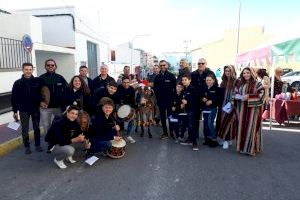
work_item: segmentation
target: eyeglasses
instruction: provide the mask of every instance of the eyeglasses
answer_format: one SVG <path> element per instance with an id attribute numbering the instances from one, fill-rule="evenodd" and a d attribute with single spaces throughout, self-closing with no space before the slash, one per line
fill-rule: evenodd
<path id="1" fill-rule="evenodd" d="M 198 65 L 205 65 L 207 63 L 198 63 Z"/>
<path id="2" fill-rule="evenodd" d="M 158 65 L 161 67 L 162 67 L 167 65 Z"/>
<path id="3" fill-rule="evenodd" d="M 48 67 L 52 66 L 50 67 L 52 67 L 56 66 L 53 64 L 47 64 Z"/>

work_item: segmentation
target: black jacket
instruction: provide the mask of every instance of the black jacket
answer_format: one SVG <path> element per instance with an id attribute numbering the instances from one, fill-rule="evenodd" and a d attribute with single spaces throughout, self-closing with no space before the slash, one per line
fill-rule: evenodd
<path id="1" fill-rule="evenodd" d="M 116 130 L 114 128 L 115 124 L 115 120 L 113 116 L 111 114 L 107 119 L 105 116 L 103 112 L 97 114 L 94 120 L 93 124 L 93 128 L 92 135 L 89 136 L 90 138 L 102 141 L 106 141 L 113 140 L 114 138 L 117 134 Z"/>
<path id="2" fill-rule="evenodd" d="M 206 85 L 206 78 L 208 74 L 213 74 L 215 78 L 216 77 L 213 71 L 212 71 L 208 68 L 206 68 L 204 72 L 201 74 L 200 75 L 199 70 L 196 70 L 191 73 L 191 85 L 192 85 L 196 88 L 199 93 L 201 93 Z M 215 86 L 216 85 L 218 85 L 217 80 L 216 78 Z"/>
<path id="3" fill-rule="evenodd" d="M 162 106 L 171 107 L 172 105 L 173 99 L 173 95 L 175 91 L 176 85 L 176 80 L 175 75 L 168 71 L 165 71 L 163 74 L 162 71 L 155 77 L 154 84 L 154 90 L 156 97 L 158 106 Z"/>
<path id="4" fill-rule="evenodd" d="M 77 121 L 71 121 L 65 116 L 60 117 L 56 116 L 53 121 L 45 137 L 45 141 L 49 143 L 49 147 L 57 144 L 61 146 L 66 145 L 72 144 L 71 140 L 81 134 L 81 132 L 79 124 Z"/>
<path id="5" fill-rule="evenodd" d="M 207 109 L 208 108 L 215 108 L 219 106 L 223 98 L 221 94 L 220 95 L 220 90 L 218 86 L 215 85 L 210 88 L 209 89 L 206 85 L 204 88 L 200 96 L 201 102 L 202 102 L 202 106 L 203 110 Z M 202 101 L 203 96 L 204 97 L 207 99 L 212 101 L 212 104 L 209 106 L 207 106 L 205 102 Z"/>
<path id="6" fill-rule="evenodd" d="M 183 93 L 182 93 L 178 95 L 176 91 L 173 96 L 173 102 L 172 107 L 175 107 L 175 111 L 172 110 L 172 113 L 175 114 L 183 113 L 184 111 L 185 110 L 181 108 L 182 101 L 183 97 Z"/>
<path id="7" fill-rule="evenodd" d="M 22 78 L 17 80 L 14 84 L 12 90 L 11 102 L 14 114 L 18 111 L 25 112 L 39 112 L 39 107 L 41 100 L 42 102 L 41 89 L 41 84 L 40 79 L 37 78 L 32 76 L 31 78 L 25 78 L 22 74 Z"/>
<path id="8" fill-rule="evenodd" d="M 38 77 L 41 79 L 42 85 L 43 86 L 47 86 L 50 92 L 50 102 L 48 106 L 48 108 L 60 108 L 62 105 L 62 99 L 64 90 L 67 84 L 67 83 L 63 76 L 60 75 L 56 73 L 51 73 L 47 72 Z"/>
<path id="9" fill-rule="evenodd" d="M 186 112 L 195 112 L 196 109 L 199 109 L 199 103 L 200 97 L 199 99 L 199 94 L 195 87 L 191 85 L 188 86 L 188 87 L 183 90 L 183 97 L 186 101 L 187 99 L 187 105 L 186 103 L 185 108 Z"/>
<path id="10" fill-rule="evenodd" d="M 67 106 L 72 105 L 74 105 L 74 102 L 76 102 L 76 105 L 81 109 L 89 113 L 90 113 L 91 109 L 91 99 L 89 94 L 84 94 L 82 90 L 80 90 L 74 91 L 74 90 L 70 88 L 67 88 L 64 90 L 62 108 L 62 112 L 64 112 L 65 111 Z"/>
<path id="11" fill-rule="evenodd" d="M 107 74 L 107 78 L 106 79 L 102 79 L 100 74 L 98 77 L 97 75 L 97 77 L 93 79 L 92 83 L 92 87 L 90 87 L 92 91 L 92 92 L 96 92 L 96 90 L 102 89 L 107 87 L 108 83 L 112 81 L 114 81 L 116 80 L 108 75 Z"/>
<path id="12" fill-rule="evenodd" d="M 179 69 L 179 73 L 177 79 L 177 83 L 182 81 L 182 76 L 186 74 L 190 74 L 191 73 L 189 68 L 187 67 L 183 69 Z"/>
<path id="13" fill-rule="evenodd" d="M 131 106 L 132 108 L 136 108 L 137 106 L 135 100 L 135 92 L 133 87 L 131 86 L 130 85 L 128 89 L 126 89 L 121 85 L 119 85 L 117 91 L 117 97 L 118 99 L 117 104 L 124 105 L 122 104 L 127 104 Z"/>

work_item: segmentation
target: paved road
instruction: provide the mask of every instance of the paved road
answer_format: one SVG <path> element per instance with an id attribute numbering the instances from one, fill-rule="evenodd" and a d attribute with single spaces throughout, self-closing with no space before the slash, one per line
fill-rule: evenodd
<path id="1" fill-rule="evenodd" d="M 236 200 L 286 200 L 291 199 L 300 200 L 300 133 L 279 131 L 271 133 L 264 131 L 264 152 L 256 157 L 252 157 L 236 153 L 233 148 L 225 151 L 220 148 L 212 149 L 202 146 L 198 152 L 193 152 L 190 147 L 183 146 L 176 144 L 171 140 L 162 141 L 158 139 L 159 135 L 156 129 L 157 134 L 152 139 L 136 137 L 139 142 L 127 146 L 126 156 L 122 159 L 116 160 L 102 157 L 92 166 L 88 166 L 81 162 L 83 158 L 82 152 L 75 157 L 79 162 L 70 166 L 65 170 L 58 169 L 52 161 L 51 155 L 44 153 L 34 153 L 28 156 L 23 154 L 23 149 L 19 149 L 0 159 L 0 200 L 33 200 L 82 199 L 87 200 L 91 199 L 102 200 L 141 200 L 145 199 L 174 200 L 192 200 L 196 199 L 211 200 L 225 199 Z"/>

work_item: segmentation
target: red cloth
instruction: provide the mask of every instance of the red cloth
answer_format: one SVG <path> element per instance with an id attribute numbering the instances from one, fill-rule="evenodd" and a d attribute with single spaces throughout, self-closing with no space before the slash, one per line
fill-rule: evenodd
<path id="1" fill-rule="evenodd" d="M 274 99 L 273 105 L 272 108 L 272 119 L 274 119 L 280 124 L 284 123 L 288 118 L 290 116 L 300 115 L 300 101 L 288 100 Z M 263 113 L 263 119 L 268 119 L 269 117 L 270 112 L 271 111 L 267 110 Z"/>

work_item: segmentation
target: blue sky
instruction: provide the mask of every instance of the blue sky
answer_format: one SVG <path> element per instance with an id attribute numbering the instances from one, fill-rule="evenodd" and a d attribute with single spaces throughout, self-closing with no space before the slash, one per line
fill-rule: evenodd
<path id="1" fill-rule="evenodd" d="M 83 12 L 100 11 L 102 23 L 100 24 L 107 30 L 112 46 L 121 43 L 131 41 L 134 35 L 145 34 L 149 34 L 150 36 L 137 38 L 134 42 L 135 47 L 157 52 L 168 51 L 184 51 L 184 40 L 191 40 L 194 47 L 198 45 L 216 40 L 222 39 L 224 29 L 233 28 L 237 28 L 238 20 L 238 12 L 239 0 L 153 0 L 149 1 L 143 0 L 100 0 L 96 1 L 64 0 L 28 0 L 24 1 L 14 0 L 0 0 L 0 8 L 9 10 L 36 7 L 54 6 L 79 5 Z M 241 0 L 241 27 L 260 25 L 265 25 L 266 31 L 276 33 L 280 35 L 289 32 L 297 32 L 300 17 L 298 9 L 300 8 L 300 1 L 294 0 Z"/>

